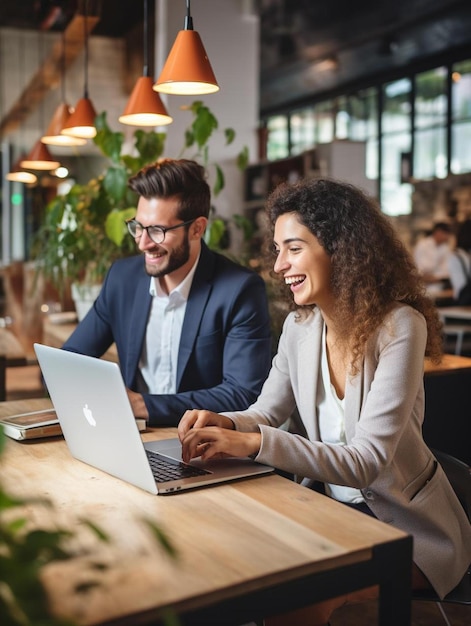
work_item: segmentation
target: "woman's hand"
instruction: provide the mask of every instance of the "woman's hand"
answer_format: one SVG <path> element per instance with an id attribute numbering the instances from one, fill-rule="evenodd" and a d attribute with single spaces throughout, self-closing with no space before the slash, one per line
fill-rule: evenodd
<path id="1" fill-rule="evenodd" d="M 185 412 L 178 425 L 178 437 L 182 443 L 187 433 L 193 428 L 202 428 L 208 426 L 217 426 L 231 430 L 235 429 L 232 420 L 219 414 L 204 410 L 195 410 L 188 410 Z"/>
<path id="2" fill-rule="evenodd" d="M 203 428 L 191 428 L 182 439 L 182 458 L 184 462 L 189 462 L 192 458 L 199 457 L 203 460 L 223 458 L 229 456 L 233 457 L 246 456 L 257 454 L 260 448 L 261 442 L 261 433 L 255 433 L 239 432 L 222 427 L 212 426 L 208 426 Z"/>

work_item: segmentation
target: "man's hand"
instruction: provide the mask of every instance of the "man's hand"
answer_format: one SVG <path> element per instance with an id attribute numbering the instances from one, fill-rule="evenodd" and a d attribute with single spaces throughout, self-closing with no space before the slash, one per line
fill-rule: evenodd
<path id="1" fill-rule="evenodd" d="M 135 417 L 138 418 L 143 418 L 147 420 L 149 419 L 149 414 L 147 409 L 142 395 L 128 389 L 127 390 L 128 397 Z"/>

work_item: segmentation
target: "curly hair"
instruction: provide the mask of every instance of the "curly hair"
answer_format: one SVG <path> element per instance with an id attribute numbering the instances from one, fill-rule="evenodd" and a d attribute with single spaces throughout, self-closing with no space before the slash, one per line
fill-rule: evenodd
<path id="1" fill-rule="evenodd" d="M 422 314 L 426 321 L 428 331 L 426 353 L 434 361 L 439 361 L 442 353 L 442 327 L 435 305 L 426 295 L 424 286 L 411 256 L 398 237 L 392 224 L 380 210 L 376 201 L 352 185 L 330 179 L 305 179 L 293 184 L 283 183 L 272 192 L 267 201 L 267 210 L 273 228 L 278 216 L 287 213 L 296 213 L 299 221 L 313 233 L 330 257 L 332 269 L 331 283 L 336 302 L 338 330 L 342 339 L 350 348 L 352 355 L 352 372 L 356 373 L 368 339 L 379 328 L 388 312 L 396 302 L 408 304 Z M 300 316 L 304 317 L 313 307 L 298 307 L 294 305 Z"/>

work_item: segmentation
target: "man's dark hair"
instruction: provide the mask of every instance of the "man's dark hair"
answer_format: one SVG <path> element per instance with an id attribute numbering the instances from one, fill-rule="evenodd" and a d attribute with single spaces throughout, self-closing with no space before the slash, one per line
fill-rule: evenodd
<path id="1" fill-rule="evenodd" d="M 446 222 L 438 222 L 433 225 L 432 233 L 433 233 L 438 230 L 440 230 L 447 233 L 451 233 L 452 229 L 450 224 Z"/>
<path id="2" fill-rule="evenodd" d="M 205 169 L 195 161 L 184 159 L 164 159 L 143 168 L 129 180 L 129 187 L 141 196 L 147 199 L 156 198 L 178 198 L 180 202 L 178 217 L 185 222 L 201 216 L 208 217 L 210 209 L 210 189 L 206 179 Z"/>

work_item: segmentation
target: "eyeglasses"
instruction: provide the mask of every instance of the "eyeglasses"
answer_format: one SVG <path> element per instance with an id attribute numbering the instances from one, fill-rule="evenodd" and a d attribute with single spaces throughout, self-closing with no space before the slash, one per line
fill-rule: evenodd
<path id="1" fill-rule="evenodd" d="M 129 232 L 135 239 L 140 239 L 144 231 L 145 230 L 152 241 L 158 244 L 163 243 L 167 232 L 189 225 L 195 221 L 194 219 L 180 223 L 174 226 L 166 227 L 157 225 L 143 226 L 141 223 L 134 219 L 126 220 L 126 224 Z"/>

